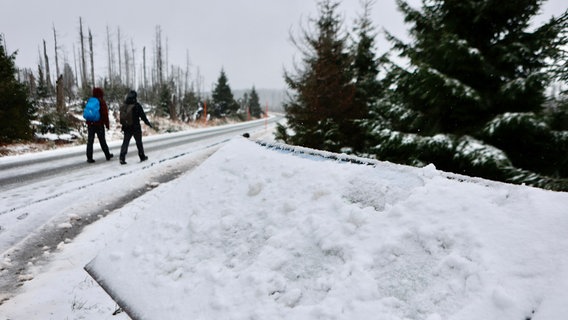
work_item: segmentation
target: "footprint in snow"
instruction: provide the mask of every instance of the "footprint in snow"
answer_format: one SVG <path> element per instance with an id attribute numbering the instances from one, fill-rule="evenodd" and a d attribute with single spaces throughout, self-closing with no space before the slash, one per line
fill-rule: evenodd
<path id="1" fill-rule="evenodd" d="M 26 218 L 29 214 L 27 211 L 26 213 L 24 213 L 17 217 L 18 220 L 22 220 Z"/>

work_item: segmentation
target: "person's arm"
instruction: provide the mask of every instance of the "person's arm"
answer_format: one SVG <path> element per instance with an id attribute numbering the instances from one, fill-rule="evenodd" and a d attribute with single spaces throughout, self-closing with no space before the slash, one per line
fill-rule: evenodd
<path id="1" fill-rule="evenodd" d="M 107 129 L 109 129 L 109 124 L 108 107 L 105 100 L 103 99 L 99 99 L 101 108 L 101 119 L 102 123 L 106 126 Z"/>
<path id="2" fill-rule="evenodd" d="M 138 103 L 138 105 L 140 113 L 140 117 L 146 125 L 147 125 L 152 128 L 152 126 L 147 117 L 141 105 L 141 104 Z"/>

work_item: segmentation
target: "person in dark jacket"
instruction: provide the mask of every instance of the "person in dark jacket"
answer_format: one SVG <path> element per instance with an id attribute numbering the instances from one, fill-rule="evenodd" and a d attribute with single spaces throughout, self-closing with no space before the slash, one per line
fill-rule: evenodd
<path id="1" fill-rule="evenodd" d="M 144 152 L 142 140 L 142 131 L 140 121 L 141 120 L 152 129 L 151 123 L 148 120 L 144 111 L 141 105 L 137 100 L 137 95 L 136 91 L 132 90 L 128 93 L 124 103 L 125 107 L 129 105 L 133 106 L 132 111 L 133 120 L 131 126 L 121 122 L 124 137 L 120 154 L 120 164 L 126 164 L 125 160 L 131 138 L 134 137 L 138 151 L 140 161 L 144 161 L 148 159 Z"/>
<path id="2" fill-rule="evenodd" d="M 105 127 L 109 129 L 108 107 L 104 99 L 104 93 L 102 89 L 98 87 L 94 87 L 92 93 L 93 97 L 98 98 L 100 105 L 100 120 L 95 122 L 91 121 L 86 121 L 88 129 L 88 134 L 86 154 L 88 163 L 94 163 L 95 161 L 93 158 L 93 147 L 95 135 L 96 134 L 98 138 L 101 148 L 105 155 L 107 161 L 111 159 L 113 155 L 109 150 L 105 137 Z"/>

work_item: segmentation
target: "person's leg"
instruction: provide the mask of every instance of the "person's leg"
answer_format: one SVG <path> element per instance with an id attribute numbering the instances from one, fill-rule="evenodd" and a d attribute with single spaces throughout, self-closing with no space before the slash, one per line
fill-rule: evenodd
<path id="1" fill-rule="evenodd" d="M 128 130 L 125 130 L 124 133 L 123 143 L 122 144 L 119 158 L 121 163 L 125 163 L 125 158 L 128 151 L 129 143 L 132 136 L 132 132 Z"/>
<path id="2" fill-rule="evenodd" d="M 142 132 L 140 131 L 134 133 L 134 137 L 136 142 L 136 145 L 138 150 L 138 154 L 141 161 L 144 161 L 148 159 L 145 154 L 142 141 Z"/>
<path id="3" fill-rule="evenodd" d="M 87 161 L 91 163 L 94 162 L 93 155 L 93 147 L 95 135 L 95 130 L 97 129 L 93 126 L 88 126 L 88 131 L 87 146 L 86 151 Z"/>
<path id="4" fill-rule="evenodd" d="M 110 152 L 106 141 L 105 134 L 105 130 L 104 126 L 99 126 L 101 127 L 98 127 L 96 132 L 101 148 L 104 153 L 107 160 L 107 161 L 111 159 L 113 156 Z"/>

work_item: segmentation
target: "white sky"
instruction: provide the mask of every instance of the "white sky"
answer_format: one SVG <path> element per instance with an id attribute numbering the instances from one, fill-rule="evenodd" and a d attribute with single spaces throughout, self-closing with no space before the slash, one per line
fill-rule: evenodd
<path id="1" fill-rule="evenodd" d="M 73 68 L 73 50 L 77 50 L 79 17 L 83 18 L 84 30 L 91 29 L 94 39 L 97 77 L 105 76 L 107 68 L 106 27 L 111 29 L 116 47 L 116 30 L 120 26 L 122 41 L 134 41 L 137 65 L 142 61 L 142 47 L 146 47 L 148 61 L 152 56 L 156 25 L 162 26 L 163 41 L 167 36 L 169 51 L 169 63 L 182 67 L 186 66 L 186 56 L 188 52 L 194 74 L 197 67 L 203 79 L 203 89 L 208 91 L 219 76 L 220 70 L 224 68 L 232 89 L 268 88 L 278 89 L 285 88 L 283 70 L 290 70 L 295 56 L 299 56 L 298 50 L 290 43 L 290 34 L 297 35 L 309 17 L 317 17 L 316 2 L 307 0 L 274 0 L 270 1 L 244 0 L 227 1 L 219 0 L 198 1 L 194 0 L 152 0 L 128 1 L 102 0 L 96 1 L 58 0 L 55 7 L 51 1 L 35 0 L 2 0 L 0 12 L 0 33 L 3 33 L 10 53 L 18 49 L 17 66 L 37 69 L 38 51 L 44 39 L 47 43 L 52 73 L 55 69 L 53 49 L 53 26 L 57 29 L 61 68 L 64 54 Z M 383 27 L 398 36 L 404 36 L 406 28 L 393 0 L 376 0 L 372 17 L 378 30 Z M 361 10 L 359 0 L 344 0 L 340 6 L 345 18 L 346 25 L 350 28 L 354 19 Z M 568 8 L 568 4 L 563 0 L 549 0 L 543 7 L 544 16 L 558 15 Z M 382 51 L 388 48 L 380 35 L 377 50 Z"/>

